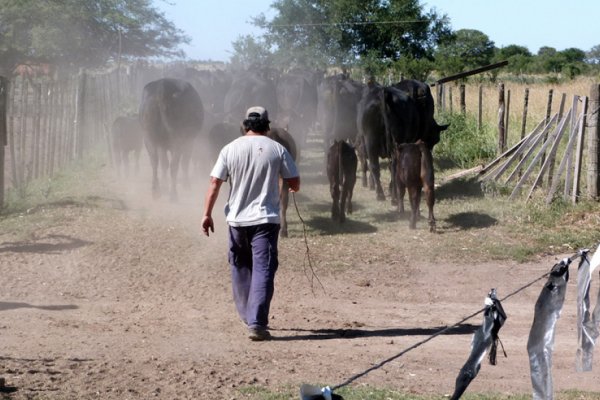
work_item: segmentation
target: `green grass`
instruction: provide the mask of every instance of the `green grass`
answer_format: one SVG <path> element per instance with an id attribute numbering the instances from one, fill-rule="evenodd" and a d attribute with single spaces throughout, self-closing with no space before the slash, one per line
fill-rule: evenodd
<path id="1" fill-rule="evenodd" d="M 344 400 L 432 400 L 450 397 L 435 395 L 418 395 L 407 393 L 403 393 L 396 390 L 390 389 L 375 388 L 367 386 L 362 386 L 358 387 L 343 387 L 333 393 L 343 396 Z M 254 400 L 279 400 L 300 399 L 300 392 L 299 388 L 284 387 L 274 391 L 262 387 L 254 386 L 247 386 L 239 389 L 240 394 L 243 399 Z M 531 393 L 510 395 L 495 393 L 470 393 L 466 392 L 461 398 L 465 400 L 526 400 L 531 398 Z M 600 400 L 600 393 L 586 392 L 574 390 L 555 392 L 555 400 Z M 325 385 L 317 385 L 317 387 L 321 387 Z"/>
<path id="2" fill-rule="evenodd" d="M 450 124 L 449 128 L 441 133 L 440 142 L 434 147 L 434 159 L 447 161 L 461 168 L 468 168 L 475 165 L 480 164 L 494 157 L 496 153 L 497 139 L 494 135 L 494 131 L 492 127 L 484 124 L 480 130 L 477 126 L 477 122 L 473 116 L 457 113 L 453 114 L 445 113 L 438 118 L 448 124 Z"/>
<path id="3" fill-rule="evenodd" d="M 108 197 L 100 178 L 103 169 L 107 167 L 104 155 L 93 153 L 83 160 L 79 160 L 59 171 L 51 178 L 45 178 L 32 181 L 20 188 L 7 191 L 4 205 L 0 210 L 0 223 L 3 231 L 10 232 L 17 237 L 24 238 L 32 233 L 37 226 L 52 226 L 68 223 L 70 216 L 61 209 L 72 207 L 83 207 L 94 208 L 109 203 L 114 208 L 124 207 L 116 197 Z"/>

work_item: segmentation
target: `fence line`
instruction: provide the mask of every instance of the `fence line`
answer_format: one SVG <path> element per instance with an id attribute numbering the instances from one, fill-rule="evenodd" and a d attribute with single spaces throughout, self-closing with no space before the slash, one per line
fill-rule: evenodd
<path id="1" fill-rule="evenodd" d="M 108 146 L 110 126 L 117 114 L 122 113 L 126 101 L 137 105 L 148 74 L 153 78 L 161 76 L 165 71 L 156 68 L 148 69 L 136 65 L 101 73 L 96 73 L 83 70 L 71 77 L 54 81 L 48 78 L 30 79 L 17 76 L 11 79 L 0 77 L 0 207 L 4 206 L 6 190 L 25 190 L 33 180 L 52 177 L 62 168 L 85 155 L 99 145 Z"/>
<path id="2" fill-rule="evenodd" d="M 587 171 L 585 186 L 587 198 L 597 200 L 599 196 L 598 147 L 598 137 L 600 133 L 600 129 L 598 108 L 600 103 L 600 89 L 598 84 L 592 84 L 589 97 L 581 95 L 575 95 L 572 107 L 574 115 L 580 102 L 585 109 L 578 125 L 569 127 L 570 132 L 579 129 L 578 135 L 577 150 L 563 154 L 566 159 L 564 186 L 565 199 L 569 198 L 574 203 L 580 198 L 581 170 Z M 504 152 L 508 143 L 508 135 L 510 120 L 514 124 L 517 119 L 518 115 L 510 116 L 510 90 L 505 91 L 509 94 L 505 96 L 504 83 L 499 83 L 498 88 L 498 117 L 497 121 L 498 141 L 498 154 Z M 555 157 L 553 154 L 547 155 L 544 149 L 539 157 L 539 168 L 545 164 L 548 171 L 546 186 L 556 185 L 553 178 Z M 528 114 L 532 105 L 529 88 L 525 88 L 523 100 L 523 107 L 520 134 L 521 139 L 525 136 Z M 474 109 L 468 110 L 471 114 L 478 116 L 478 129 L 481 129 L 481 117 L 484 112 L 484 99 L 488 101 L 494 96 L 482 96 L 483 88 L 480 84 L 478 103 Z M 548 89 L 547 101 L 544 105 L 546 123 L 551 119 L 553 99 L 557 97 L 554 89 Z M 447 105 L 446 95 L 450 90 L 445 90 L 444 85 L 438 85 L 438 109 L 443 112 Z M 562 120 L 565 107 L 566 94 L 562 92 L 558 108 L 558 119 Z M 466 103 L 465 96 L 460 95 L 460 110 L 466 109 Z M 549 138 L 547 133 L 540 139 L 541 143 L 546 143 Z M 550 157 L 549 164 L 546 165 L 546 156 Z M 545 150 L 550 146 L 544 146 Z M 513 132 L 517 132 L 516 128 Z"/>

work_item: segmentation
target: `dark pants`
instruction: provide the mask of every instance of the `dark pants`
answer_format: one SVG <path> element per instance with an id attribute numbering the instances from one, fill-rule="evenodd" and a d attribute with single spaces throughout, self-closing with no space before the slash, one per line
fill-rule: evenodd
<path id="1" fill-rule="evenodd" d="M 274 291 L 274 279 L 278 264 L 278 252 L 277 248 L 279 229 L 279 224 L 262 224 L 248 227 L 229 227 L 229 261 L 231 268 L 233 295 L 237 310 L 241 318 L 250 328 L 267 328 L 270 305 Z"/>

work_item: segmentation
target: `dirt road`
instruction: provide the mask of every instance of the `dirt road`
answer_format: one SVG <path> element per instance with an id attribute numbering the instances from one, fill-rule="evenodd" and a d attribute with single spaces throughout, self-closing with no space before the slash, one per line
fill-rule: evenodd
<path id="1" fill-rule="evenodd" d="M 404 353 L 349 384 L 354 387 L 366 385 L 408 393 L 441 396 L 453 393 L 455 377 L 469 355 L 472 332 L 482 323 L 481 315 L 409 351 L 405 351 L 483 307 L 484 296 L 495 287 L 500 299 L 546 273 L 561 256 L 549 256 L 524 264 L 473 259 L 467 254 L 446 262 L 430 261 L 412 255 L 410 248 L 422 248 L 437 237 L 430 235 L 424 222 L 410 234 L 404 223 L 393 232 L 382 231 L 309 237 L 308 245 L 317 281 L 306 263 L 306 247 L 297 216 L 289 212 L 296 233 L 280 241 L 280 264 L 270 322 L 274 341 L 250 342 L 231 302 L 224 221 L 217 221 L 217 233 L 209 238 L 201 236 L 199 227 L 203 188 L 199 187 L 176 204 L 149 198 L 149 183 L 142 177 L 128 183 L 111 178 L 99 183 L 93 195 L 51 203 L 3 223 L 0 233 L 0 375 L 13 392 L 4 396 L 11 399 L 259 399 L 264 391 L 297 394 L 301 383 L 336 386 L 391 357 Z M 499 355 L 496 367 L 485 362 L 467 392 L 516 394 L 531 393 L 526 343 L 533 318 L 534 305 L 545 279 L 502 302 L 509 318 L 499 334 L 508 357 Z M 556 336 L 553 376 L 556 391 L 572 389 L 600 392 L 600 364 L 596 358 L 593 372 L 582 374 L 574 372 L 576 341 L 575 318 L 576 284 L 573 273 Z"/>

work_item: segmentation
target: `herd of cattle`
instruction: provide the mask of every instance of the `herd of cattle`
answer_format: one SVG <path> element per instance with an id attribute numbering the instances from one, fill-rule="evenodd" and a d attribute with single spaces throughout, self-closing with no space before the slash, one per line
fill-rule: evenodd
<path id="1" fill-rule="evenodd" d="M 357 177 L 359 160 L 361 165 L 362 185 L 375 190 L 377 199 L 386 200 L 380 179 L 380 158 L 389 159 L 391 181 L 388 189 L 393 202 L 403 214 L 403 195 L 408 189 L 412 213 L 410 227 L 415 228 L 421 192 L 424 187 L 428 206 L 430 231 L 435 231 L 432 150 L 446 126 L 439 126 L 434 119 L 434 102 L 428 84 L 414 80 L 405 80 L 386 86 L 371 82 L 363 84 L 343 74 L 325 77 L 302 71 L 291 72 L 273 79 L 268 72 L 249 71 L 235 74 L 234 78 L 222 71 L 205 71 L 189 70 L 184 77 L 163 78 L 147 83 L 143 89 L 138 116 L 118 116 L 114 121 L 112 132 L 113 155 L 117 168 L 128 171 L 128 154 L 133 153 L 138 167 L 140 149 L 145 145 L 150 159 L 153 173 L 152 192 L 154 197 L 160 196 L 159 167 L 164 178 L 170 173 L 170 199 L 177 200 L 178 170 L 182 169 L 184 185 L 189 185 L 189 168 L 208 165 L 224 145 L 242 134 L 240 120 L 249 106 L 260 105 L 268 109 L 272 125 L 269 136 L 284 145 L 296 160 L 306 142 L 308 131 L 322 133 L 332 201 L 332 219 L 343 222 L 347 213 L 352 213 L 352 193 Z M 282 236 L 288 235 L 285 214 L 288 190 L 282 190 Z"/>

